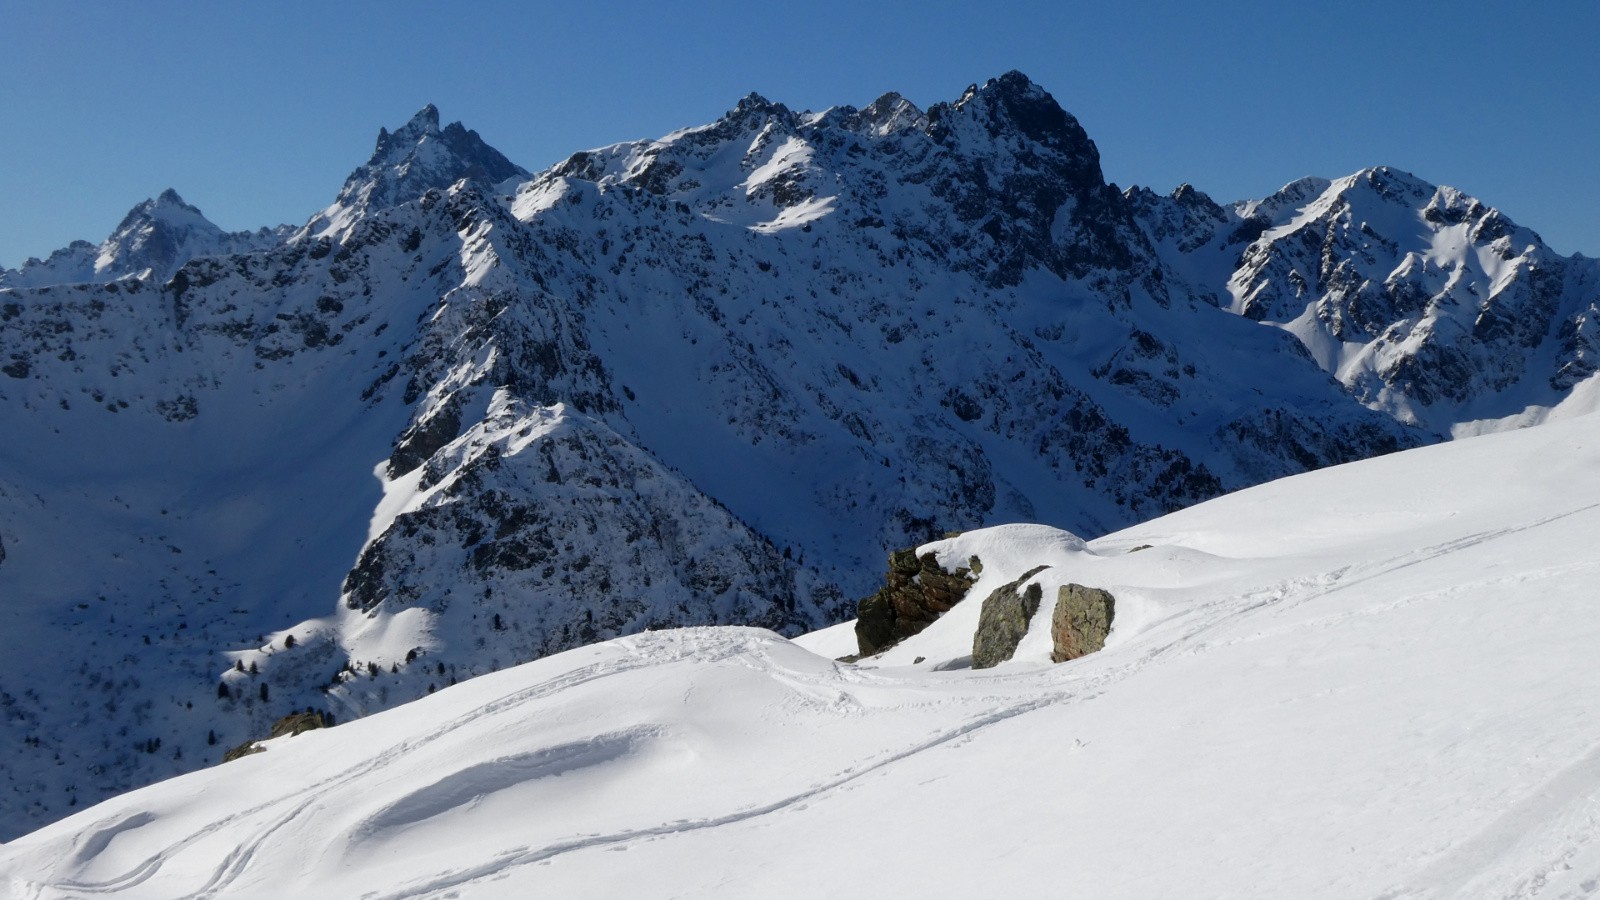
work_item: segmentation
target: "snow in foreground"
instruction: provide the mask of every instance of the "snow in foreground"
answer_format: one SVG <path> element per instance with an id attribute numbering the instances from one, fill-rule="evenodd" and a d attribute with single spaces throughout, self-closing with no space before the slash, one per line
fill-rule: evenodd
<path id="1" fill-rule="evenodd" d="M 132 792 L 0 848 L 0 880 L 11 896 L 642 897 L 1055 896 L 1065 888 L 1092 897 L 1573 897 L 1600 891 L 1600 630 L 1593 535 L 1600 532 L 1600 418 L 1586 417 L 1325 470 L 1239 493 L 1088 543 L 1039 526 L 1003 526 L 930 546 L 945 559 L 985 561 L 974 596 L 918 637 L 860 666 L 832 662 L 850 643 L 839 629 L 789 642 L 765 631 L 729 628 L 662 631 L 583 648 L 475 680 L 367 719 L 274 742 L 269 752 Z M 1118 615 L 1105 651 L 1052 666 L 1041 613 L 1013 661 L 983 672 L 965 668 L 981 596 L 1043 562 L 1046 585 L 1073 580 L 1114 592 Z"/>

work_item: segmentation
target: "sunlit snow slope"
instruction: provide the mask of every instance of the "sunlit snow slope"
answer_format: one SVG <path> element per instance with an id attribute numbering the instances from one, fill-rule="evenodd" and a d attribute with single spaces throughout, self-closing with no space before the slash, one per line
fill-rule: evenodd
<path id="1" fill-rule="evenodd" d="M 759 629 L 713 628 L 654 632 L 575 650 L 502 671 L 364 720 L 275 742 L 269 752 L 169 781 L 104 803 L 0 848 L 0 875 L 11 896 L 652 897 L 1052 896 L 1066 888 L 1094 897 L 1562 897 L 1592 894 L 1600 880 L 1600 676 L 1592 535 L 1600 528 L 1600 418 L 1584 417 L 1328 469 L 1241 492 L 1087 543 L 1043 526 L 999 526 L 926 546 L 945 560 L 983 559 L 982 579 L 962 605 L 883 657 L 852 666 L 829 658 L 850 649 L 838 628 L 790 642 Z M 990 590 L 1043 563 L 1040 579 L 1105 587 L 1117 596 L 1116 622 L 1104 651 L 1052 666 L 1040 614 L 1013 661 L 979 673 L 963 667 L 980 601 Z"/>

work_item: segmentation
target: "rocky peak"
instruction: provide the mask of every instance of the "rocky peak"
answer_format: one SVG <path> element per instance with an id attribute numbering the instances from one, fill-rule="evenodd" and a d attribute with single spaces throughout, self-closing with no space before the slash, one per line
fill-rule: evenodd
<path id="1" fill-rule="evenodd" d="M 426 138 L 440 135 L 439 110 L 430 102 L 410 118 L 404 126 L 392 133 L 381 126 L 372 158 L 368 162 L 369 166 L 387 159 L 394 152 L 404 153 Z"/>
<path id="2" fill-rule="evenodd" d="M 1017 71 L 969 88 L 954 104 L 937 104 L 928 111 L 928 136 L 944 149 L 941 175 L 928 177 L 936 192 L 952 202 L 957 216 L 988 235 L 994 247 L 993 277 L 997 283 L 1014 283 L 1026 269 L 1039 264 L 1063 277 L 1086 277 L 1091 270 L 1130 270 L 1141 240 L 1122 195 L 1104 182 L 1097 149 L 1078 122 L 1059 106 L 1053 97 Z"/>
<path id="3" fill-rule="evenodd" d="M 876 99 L 859 113 L 859 126 L 864 130 L 879 136 L 910 128 L 926 128 L 927 116 L 922 110 L 896 92 L 888 92 Z"/>
<path id="4" fill-rule="evenodd" d="M 132 208 L 113 233 L 111 240 L 115 241 L 120 236 L 146 225 L 193 229 L 202 232 L 221 234 L 222 230 L 208 220 L 198 208 L 184 201 L 176 191 L 169 187 L 154 199 L 146 199 Z"/>
<path id="5" fill-rule="evenodd" d="M 340 237 L 347 233 L 356 219 L 365 212 L 393 207 L 417 198 L 429 190 L 444 189 L 465 178 L 484 190 L 513 178 L 525 179 L 532 176 L 457 121 L 440 129 L 439 110 L 429 103 L 394 133 L 381 127 L 372 157 L 348 177 L 335 203 L 313 218 L 300 232 L 301 237 Z"/>
<path id="6" fill-rule="evenodd" d="M 209 220 L 198 208 L 186 202 L 173 188 L 167 188 L 156 197 L 143 200 L 130 209 L 113 232 L 98 244 L 78 240 L 51 255 L 47 260 L 30 260 L 17 271 L 0 270 L 0 288 L 37 287 L 59 284 L 108 281 L 133 276 L 163 281 L 191 258 L 234 252 L 247 252 L 276 245 L 288 235 L 288 227 L 263 228 L 255 232 L 228 233 Z"/>
<path id="7" fill-rule="evenodd" d="M 723 116 L 720 124 L 733 129 L 741 130 L 761 128 L 769 123 L 776 122 L 787 128 L 793 128 L 798 123 L 795 114 L 783 104 L 771 101 L 757 93 L 751 92 L 739 100 L 736 105 Z"/>
<path id="8" fill-rule="evenodd" d="M 755 112 L 767 113 L 786 108 L 782 104 L 774 103 L 756 92 L 751 92 L 737 102 L 732 112 L 736 114 Z"/>
<path id="9" fill-rule="evenodd" d="M 1083 155 L 1091 163 L 1096 177 L 1100 175 L 1097 149 L 1077 120 L 1065 111 L 1047 91 L 1032 82 L 1023 73 L 1013 70 L 978 87 L 971 87 L 952 108 L 976 116 L 987 124 L 991 136 L 998 137 L 1006 130 L 1014 130 L 1039 144 L 1069 155 Z"/>
<path id="10" fill-rule="evenodd" d="M 410 174 L 419 167 L 435 177 L 421 189 L 448 187 L 476 167 L 489 185 L 514 177 L 529 177 L 529 173 L 512 162 L 484 141 L 477 132 L 466 128 L 458 121 L 440 128 L 439 110 L 431 103 L 417 113 L 400 129 L 392 133 L 381 128 L 373 156 L 363 169 L 370 171 L 387 165 L 394 166 L 402 177 Z"/>
<path id="11" fill-rule="evenodd" d="M 1242 201 L 1235 204 L 1235 211 L 1242 218 L 1259 218 L 1270 221 L 1285 213 L 1291 213 L 1314 200 L 1332 186 L 1332 181 L 1324 177 L 1308 176 L 1289 183 L 1268 197 L 1258 200 Z"/>
<path id="12" fill-rule="evenodd" d="M 203 215 L 199 209 L 183 201 L 174 189 L 168 188 L 155 199 L 147 199 L 133 208 L 108 239 L 98 247 L 94 266 L 95 276 L 103 278 L 115 278 L 130 275 L 148 275 L 162 281 L 191 257 L 218 251 L 226 233 Z"/>
<path id="13" fill-rule="evenodd" d="M 1205 215 L 1221 215 L 1221 208 L 1206 194 L 1196 189 L 1188 183 L 1182 183 L 1171 194 L 1172 199 L 1187 209 L 1202 211 Z"/>

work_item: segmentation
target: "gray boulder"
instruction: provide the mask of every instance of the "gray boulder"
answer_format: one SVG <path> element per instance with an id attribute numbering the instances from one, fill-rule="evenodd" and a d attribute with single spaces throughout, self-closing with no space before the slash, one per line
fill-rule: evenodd
<path id="1" fill-rule="evenodd" d="M 1049 566 L 1041 565 L 1030 570 L 1020 578 L 997 589 L 984 600 L 973 645 L 972 669 L 989 668 L 1012 658 L 1041 602 L 1043 589 L 1037 584 L 1022 585 Z"/>

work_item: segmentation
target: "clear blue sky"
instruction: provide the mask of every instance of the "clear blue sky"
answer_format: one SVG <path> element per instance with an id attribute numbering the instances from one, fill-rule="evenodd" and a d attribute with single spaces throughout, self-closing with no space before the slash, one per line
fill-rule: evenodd
<path id="1" fill-rule="evenodd" d="M 396 127 L 429 101 L 532 171 L 578 150 L 711 121 L 751 90 L 800 110 L 866 102 L 893 89 L 922 106 L 956 98 L 967 85 L 1019 68 L 1055 95 L 1097 141 L 1109 180 L 1166 191 L 1187 180 L 1222 201 L 1261 196 L 1304 174 L 1338 177 L 1369 165 L 1390 164 L 1473 194 L 1544 235 L 1559 251 L 1600 255 L 1600 43 L 1600 4 L 1579 0 L 1526 4 L 1392 0 L 1385 2 L 917 2 L 696 3 L 536 2 L 71 2 L 67 0 L 0 0 L 0 264 L 13 266 L 79 238 L 101 241 L 132 205 L 171 186 L 226 229 L 301 222 L 332 199 L 345 176 L 369 155 L 379 126 Z"/>

